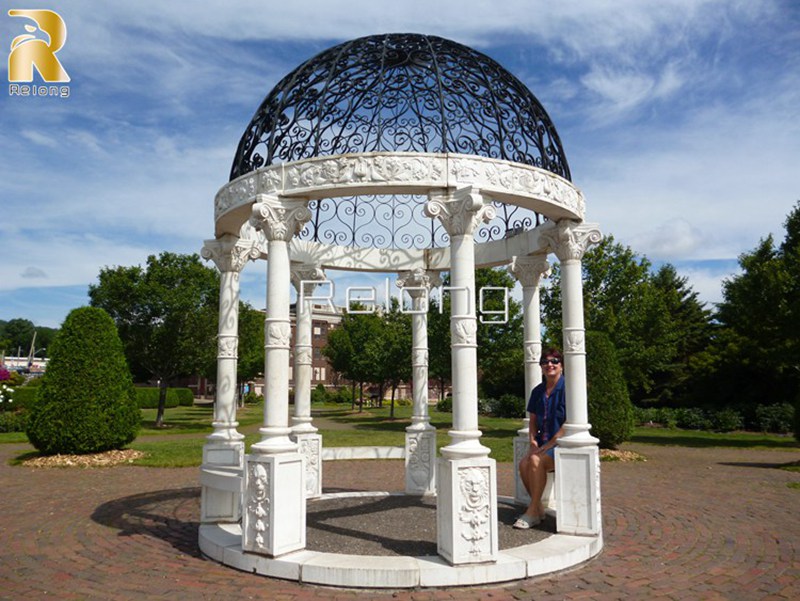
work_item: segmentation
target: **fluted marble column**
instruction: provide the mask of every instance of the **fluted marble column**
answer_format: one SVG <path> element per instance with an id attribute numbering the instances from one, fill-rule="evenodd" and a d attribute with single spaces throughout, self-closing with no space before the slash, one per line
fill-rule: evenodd
<path id="1" fill-rule="evenodd" d="M 556 499 L 558 532 L 572 534 L 598 534 L 601 530 L 600 495 L 600 474 L 598 440 L 589 433 L 590 427 L 588 410 L 581 260 L 588 247 L 599 242 L 603 236 L 596 224 L 563 221 L 550 225 L 542 237 L 559 259 L 561 271 L 564 371 L 567 411 L 564 435 L 559 438 L 556 453 Z"/>
<path id="2" fill-rule="evenodd" d="M 244 550 L 276 557 L 305 547 L 305 491 L 303 458 L 290 435 L 288 404 L 291 334 L 290 313 L 290 265 L 288 243 L 311 217 L 306 201 L 258 194 L 252 210 L 251 225 L 263 232 L 268 243 L 267 312 L 265 323 L 265 394 L 264 423 L 260 430 L 261 440 L 252 446 L 245 470 L 245 489 L 242 530 Z"/>
<path id="3" fill-rule="evenodd" d="M 206 523 L 237 522 L 240 518 L 241 502 L 240 488 L 244 458 L 244 436 L 237 431 L 236 411 L 237 395 L 239 281 L 240 272 L 248 261 L 257 258 L 260 254 L 254 241 L 242 240 L 232 235 L 225 235 L 218 239 L 206 241 L 200 253 L 204 259 L 213 261 L 221 273 L 219 299 L 219 316 L 217 346 L 217 373 L 213 423 L 213 431 L 207 438 L 203 448 L 203 464 L 201 468 L 201 521 Z"/>
<path id="4" fill-rule="evenodd" d="M 311 386 L 313 365 L 312 324 L 312 301 L 306 300 L 312 297 L 317 281 L 325 280 L 324 270 L 310 263 L 292 266 L 291 279 L 297 293 L 295 332 L 294 365 L 294 414 L 292 418 L 292 439 L 297 443 L 299 452 L 305 459 L 305 486 L 307 499 L 322 495 L 322 437 L 312 423 L 311 410 Z"/>
<path id="5" fill-rule="evenodd" d="M 550 267 L 545 255 L 515 256 L 508 271 L 522 284 L 523 300 L 524 369 L 525 385 L 525 403 L 529 399 L 531 392 L 542 380 L 541 369 L 539 365 L 542 347 L 539 285 L 542 277 L 547 277 Z M 527 411 L 522 426 L 514 440 L 515 467 L 529 450 L 529 415 Z M 521 504 L 528 504 L 530 499 L 517 470 L 515 470 L 515 500 Z"/>
<path id="6" fill-rule="evenodd" d="M 436 430 L 430 423 L 428 408 L 428 352 L 427 313 L 429 306 L 428 298 L 431 288 L 439 286 L 442 282 L 438 274 L 420 268 L 410 271 L 401 273 L 397 282 L 397 286 L 408 292 L 412 299 L 412 392 L 413 404 L 411 425 L 406 428 L 405 453 L 405 494 L 425 495 L 435 493 Z"/>
<path id="7" fill-rule="evenodd" d="M 437 465 L 437 534 L 439 554 L 453 565 L 495 561 L 498 553 L 496 462 L 488 457 L 489 449 L 479 443 L 481 433 L 478 427 L 476 312 L 475 307 L 475 253 L 474 232 L 482 222 L 491 220 L 496 214 L 494 207 L 485 200 L 479 190 L 468 187 L 439 194 L 432 193 L 425 209 L 427 215 L 441 220 L 450 238 L 450 252 L 453 428 L 449 433 L 451 442 L 441 450 L 442 456 Z"/>

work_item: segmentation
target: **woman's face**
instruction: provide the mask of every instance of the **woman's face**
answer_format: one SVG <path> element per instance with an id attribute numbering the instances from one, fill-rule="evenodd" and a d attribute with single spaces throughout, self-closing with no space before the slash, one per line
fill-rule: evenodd
<path id="1" fill-rule="evenodd" d="M 563 364 L 559 358 L 547 355 L 540 360 L 540 364 L 544 377 L 552 380 L 556 380 L 561 376 L 563 369 Z"/>

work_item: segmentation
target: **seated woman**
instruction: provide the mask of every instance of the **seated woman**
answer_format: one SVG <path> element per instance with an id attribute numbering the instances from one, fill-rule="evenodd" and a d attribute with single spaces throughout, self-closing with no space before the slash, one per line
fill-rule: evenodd
<path id="1" fill-rule="evenodd" d="M 544 351 L 540 363 L 544 381 L 533 389 L 526 409 L 530 413 L 529 430 L 530 449 L 521 461 L 519 467 L 520 476 L 531 500 L 527 509 L 514 523 L 513 528 L 526 529 L 538 524 L 545 516 L 545 509 L 542 503 L 542 496 L 547 480 L 547 474 L 555 469 L 554 454 L 557 439 L 563 434 L 563 425 L 566 420 L 566 410 L 565 389 L 563 376 L 563 356 L 557 349 L 549 348 Z"/>

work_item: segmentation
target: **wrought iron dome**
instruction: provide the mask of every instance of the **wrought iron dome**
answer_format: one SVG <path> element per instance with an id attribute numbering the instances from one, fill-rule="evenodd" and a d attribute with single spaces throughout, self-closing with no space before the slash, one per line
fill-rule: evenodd
<path id="1" fill-rule="evenodd" d="M 543 106 L 523 83 L 492 59 L 468 47 L 440 37 L 417 34 L 386 34 L 359 38 L 331 48 L 304 62 L 281 80 L 262 102 L 241 138 L 231 170 L 230 181 L 263 167 L 318 157 L 375 152 L 450 153 L 505 160 L 542 168 L 570 181 L 570 171 L 558 134 Z M 312 217 L 298 238 L 328 245 L 382 248 L 432 248 L 446 246 L 450 240 L 441 223 L 424 216 L 425 197 L 390 194 L 327 198 L 309 202 Z M 519 206 L 495 202 L 497 217 L 476 230 L 477 242 L 495 241 L 539 224 L 543 216 Z"/>
<path id="2" fill-rule="evenodd" d="M 558 134 L 544 108 L 527 87 L 494 60 L 466 46 L 439 37 L 419 34 L 386 34 L 360 38 L 332 47 L 305 62 L 283 78 L 267 96 L 242 135 L 231 170 L 230 180 L 265 166 L 319 156 L 378 151 L 460 153 L 512 161 L 542 168 L 570 180 L 569 168 Z"/>

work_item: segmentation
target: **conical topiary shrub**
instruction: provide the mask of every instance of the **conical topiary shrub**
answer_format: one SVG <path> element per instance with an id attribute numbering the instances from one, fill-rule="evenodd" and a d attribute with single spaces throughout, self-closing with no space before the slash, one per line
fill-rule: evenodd
<path id="1" fill-rule="evenodd" d="M 31 443 L 43 454 L 84 454 L 122 448 L 136 437 L 142 419 L 135 398 L 131 376 L 114 322 L 104 310 L 92 307 L 81 307 L 70 312 L 50 348 L 50 357 L 37 398 L 31 409 L 26 432 Z"/>
<path id="2" fill-rule="evenodd" d="M 627 389 L 623 373 L 619 363 L 614 345 L 605 333 L 591 331 L 586 333 L 588 411 L 592 434 L 600 440 L 599 444 L 601 448 L 613 449 L 632 436 L 634 424 L 634 411 Z"/>

